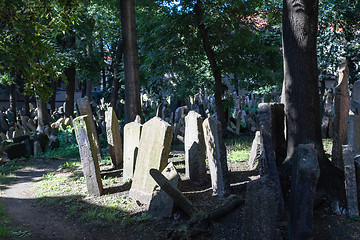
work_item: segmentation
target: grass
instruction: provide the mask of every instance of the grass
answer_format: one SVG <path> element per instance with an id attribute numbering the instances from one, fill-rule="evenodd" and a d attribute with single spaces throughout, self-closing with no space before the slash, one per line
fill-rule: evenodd
<path id="1" fill-rule="evenodd" d="M 331 155 L 332 153 L 332 148 L 333 144 L 332 139 L 324 139 L 322 140 L 325 152 L 327 154 Z"/>
<path id="2" fill-rule="evenodd" d="M 236 138 L 226 139 L 225 142 L 227 149 L 227 160 L 230 162 L 243 162 L 248 160 L 250 153 L 253 137 L 254 136 L 243 136 L 239 138 Z"/>
<path id="3" fill-rule="evenodd" d="M 227 160 L 231 162 L 244 162 L 248 160 L 250 154 L 250 150 L 245 149 L 243 150 L 229 150 L 227 153 Z"/>
<path id="4" fill-rule="evenodd" d="M 8 220 L 9 216 L 7 212 L 5 211 L 4 207 L 0 202 L 0 239 L 4 239 L 10 236 L 11 236 L 10 227 L 9 229 L 8 222 L 9 224 Z"/>

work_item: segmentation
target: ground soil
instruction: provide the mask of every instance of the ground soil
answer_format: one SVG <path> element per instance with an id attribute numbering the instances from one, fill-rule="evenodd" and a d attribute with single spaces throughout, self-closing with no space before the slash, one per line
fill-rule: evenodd
<path id="1" fill-rule="evenodd" d="M 182 239 L 187 233 L 188 226 L 186 224 L 189 219 L 180 209 L 176 209 L 173 217 L 168 219 L 147 221 L 142 223 L 129 225 L 116 224 L 101 226 L 92 225 L 75 218 L 71 219 L 64 213 L 64 209 L 57 205 L 46 207 L 39 205 L 33 194 L 28 192 L 31 186 L 42 178 L 43 174 L 53 171 L 68 160 L 42 159 L 30 159 L 31 167 L 16 171 L 17 180 L 4 190 L 0 198 L 10 215 L 11 227 L 20 227 L 25 234 L 21 235 L 25 239 L 138 239 Z M 325 240 L 338 239 L 342 240 L 349 239 L 360 239 L 360 223 L 355 220 L 349 220 L 344 216 L 340 216 L 332 213 L 330 203 L 324 198 L 324 202 L 314 211 L 314 239 Z M 244 201 L 229 214 L 206 226 L 202 234 L 187 239 L 241 239 Z M 180 188 L 196 207 L 204 211 L 210 211 L 216 206 L 227 200 L 212 197 L 210 182 L 205 186 L 199 186 L 187 181 L 182 181 Z M 229 164 L 232 194 L 230 198 L 235 196 L 239 199 L 245 200 L 246 182 L 259 177 L 257 171 L 248 169 L 246 163 L 237 162 Z M 182 161 L 183 152 L 172 151 L 170 160 L 177 162 Z M 286 222 L 279 226 L 278 231 L 282 237 L 279 239 L 287 239 Z M 183 174 L 183 169 L 179 168 L 179 173 Z M 19 239 L 19 236 L 12 239 Z"/>

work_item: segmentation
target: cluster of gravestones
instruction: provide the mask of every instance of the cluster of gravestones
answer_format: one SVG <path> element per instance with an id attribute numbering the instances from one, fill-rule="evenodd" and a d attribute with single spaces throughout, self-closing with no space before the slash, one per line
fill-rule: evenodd
<path id="1" fill-rule="evenodd" d="M 244 239 L 275 239 L 276 235 L 277 221 L 284 218 L 284 203 L 280 187 L 280 183 L 276 166 L 282 163 L 286 157 L 286 150 L 284 131 L 284 105 L 276 103 L 259 104 L 258 114 L 260 129 L 256 134 L 254 138 L 248 163 L 250 168 L 254 168 L 257 161 L 261 178 L 248 183 L 246 192 L 244 230 Z M 342 213 L 335 201 L 334 212 L 340 214 L 346 214 L 350 217 L 359 217 L 357 193 L 360 179 L 360 117 L 359 113 L 360 99 L 360 80 L 354 83 L 351 96 L 349 96 L 348 75 L 348 68 L 344 63 L 340 69 L 338 85 L 335 89 L 335 100 L 330 99 L 332 92 L 328 90 L 327 99 L 324 105 L 324 112 L 322 126 L 323 134 L 329 134 L 329 124 L 333 138 L 332 161 L 338 168 L 344 170 L 347 211 Z M 313 213 L 314 199 L 317 182 L 320 174 L 316 151 L 313 144 L 300 144 L 295 150 L 292 160 L 291 185 L 290 190 L 288 231 L 291 239 L 312 239 Z M 334 108 L 333 117 L 331 116 Z"/>
<path id="2" fill-rule="evenodd" d="M 168 159 L 173 138 L 173 128 L 170 124 L 158 117 L 154 117 L 142 125 L 139 117 L 124 126 L 123 134 L 124 145 L 121 140 L 118 120 L 112 107 L 108 107 L 105 114 L 106 129 L 110 155 L 114 167 L 123 168 L 123 178 L 132 180 L 129 196 L 144 205 L 151 214 L 156 217 L 167 217 L 171 216 L 174 200 L 188 215 L 192 215 L 197 211 L 191 203 L 178 189 L 179 175 L 172 163 Z M 185 174 L 188 179 L 199 184 L 208 183 L 205 158 L 208 157 L 213 194 L 221 197 L 229 194 L 230 187 L 226 157 L 226 149 L 223 141 L 220 123 L 213 117 L 206 118 L 203 122 L 201 115 L 191 110 L 185 117 Z M 101 155 L 96 128 L 89 101 L 84 97 L 78 101 L 78 107 L 81 115 L 73 120 L 74 129 L 79 148 L 83 170 L 89 195 L 100 196 L 103 192 L 98 161 Z"/>
<path id="3" fill-rule="evenodd" d="M 42 152 L 59 147 L 59 141 L 56 135 L 58 130 L 48 126 L 41 132 L 37 132 L 37 109 L 30 103 L 29 105 L 30 115 L 26 116 L 24 109 L 17 112 L 17 119 L 11 110 L 0 111 L 0 162 L 3 163 L 13 159 L 28 155 L 36 155 Z"/>

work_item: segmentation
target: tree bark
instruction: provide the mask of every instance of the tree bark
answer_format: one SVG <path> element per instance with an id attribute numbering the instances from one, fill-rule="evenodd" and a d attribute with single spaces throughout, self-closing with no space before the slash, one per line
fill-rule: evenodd
<path id="1" fill-rule="evenodd" d="M 74 112 L 74 98 L 75 86 L 76 68 L 75 63 L 72 64 L 66 69 L 64 73 L 67 79 L 66 93 L 65 108 L 65 116 L 68 117 L 73 116 Z M 71 30 L 71 35 L 65 42 L 68 48 L 73 48 L 75 47 L 76 39 L 74 34 Z"/>
<path id="2" fill-rule="evenodd" d="M 294 152 L 295 147 L 302 143 L 315 143 L 318 150 L 322 148 L 320 112 L 320 100 L 318 84 L 318 74 L 316 46 L 317 34 L 318 0 L 312 1 L 302 1 L 284 0 L 283 17 L 283 46 L 284 68 L 283 100 L 285 105 L 285 109 L 287 128 L 287 159 L 291 158 Z"/>
<path id="3" fill-rule="evenodd" d="M 118 76 L 119 72 L 119 67 L 123 53 L 122 42 L 120 38 L 117 45 L 115 59 L 113 67 L 114 67 L 114 72 L 112 89 L 111 96 L 111 105 L 113 108 L 116 113 L 116 105 L 118 97 L 119 87 L 120 85 L 119 80 L 120 80 Z M 119 120 L 121 117 L 121 116 L 117 116 Z"/>
<path id="4" fill-rule="evenodd" d="M 50 101 L 50 106 L 51 112 L 52 114 L 55 110 L 56 104 L 56 94 L 57 90 L 56 81 L 52 80 L 51 85 L 53 89 L 53 93 L 52 93 Z"/>
<path id="5" fill-rule="evenodd" d="M 90 103 L 92 100 L 92 79 L 88 78 L 86 80 L 86 95 L 88 98 Z M 90 58 L 91 58 L 92 52 L 92 47 L 91 43 L 88 43 L 87 48 L 86 46 L 87 53 L 87 57 Z"/>
<path id="6" fill-rule="evenodd" d="M 127 123 L 135 120 L 136 115 L 141 115 L 140 94 L 140 88 L 139 65 L 138 51 L 136 31 L 135 8 L 135 4 L 134 0 L 120 0 L 121 21 L 123 42 L 124 52 L 124 60 L 125 82 L 125 123 Z"/>
<path id="7" fill-rule="evenodd" d="M 217 117 L 220 122 L 222 126 L 222 129 L 224 132 L 227 126 L 224 109 L 222 102 L 223 92 L 223 88 L 221 72 L 216 60 L 214 51 L 213 50 L 209 38 L 208 30 L 206 26 L 202 23 L 203 17 L 203 11 L 202 7 L 203 1 L 201 0 L 197 0 L 194 10 L 195 11 L 196 19 L 201 38 L 202 38 L 203 46 L 204 49 L 212 70 L 213 76 L 215 80 L 215 101 Z"/>
<path id="8" fill-rule="evenodd" d="M 48 112 L 47 103 L 40 99 L 36 99 L 37 106 L 38 122 L 37 131 L 42 132 L 44 131 L 45 126 L 50 125 L 49 116 Z"/>

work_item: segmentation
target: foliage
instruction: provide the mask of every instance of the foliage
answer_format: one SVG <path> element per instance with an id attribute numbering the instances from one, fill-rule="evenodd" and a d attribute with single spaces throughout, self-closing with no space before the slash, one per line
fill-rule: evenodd
<path id="1" fill-rule="evenodd" d="M 343 58 L 347 58 L 349 63 L 350 73 L 349 79 L 351 83 L 360 78 L 360 57 L 359 53 L 360 47 L 360 37 L 359 33 L 360 25 L 360 1 L 356 0 L 333 0 L 329 1 L 320 1 L 319 6 L 319 24 L 318 45 L 319 67 L 321 70 L 321 77 L 322 79 L 330 77 L 329 75 L 337 76 L 337 70 Z"/>
<path id="2" fill-rule="evenodd" d="M 73 21 L 72 14 L 72 5 L 67 1 L 40 1 L 30 0 L 26 1 L 22 0 L 13 1 L 5 0 L 0 0 L 0 14 L 2 17 L 0 23 L 0 83 L 4 84 L 19 83 L 23 82 L 28 95 L 47 99 L 53 91 L 50 86 L 51 80 L 57 80 L 62 74 L 65 64 L 62 60 L 54 40 L 57 33 L 66 30 L 68 21 Z"/>

